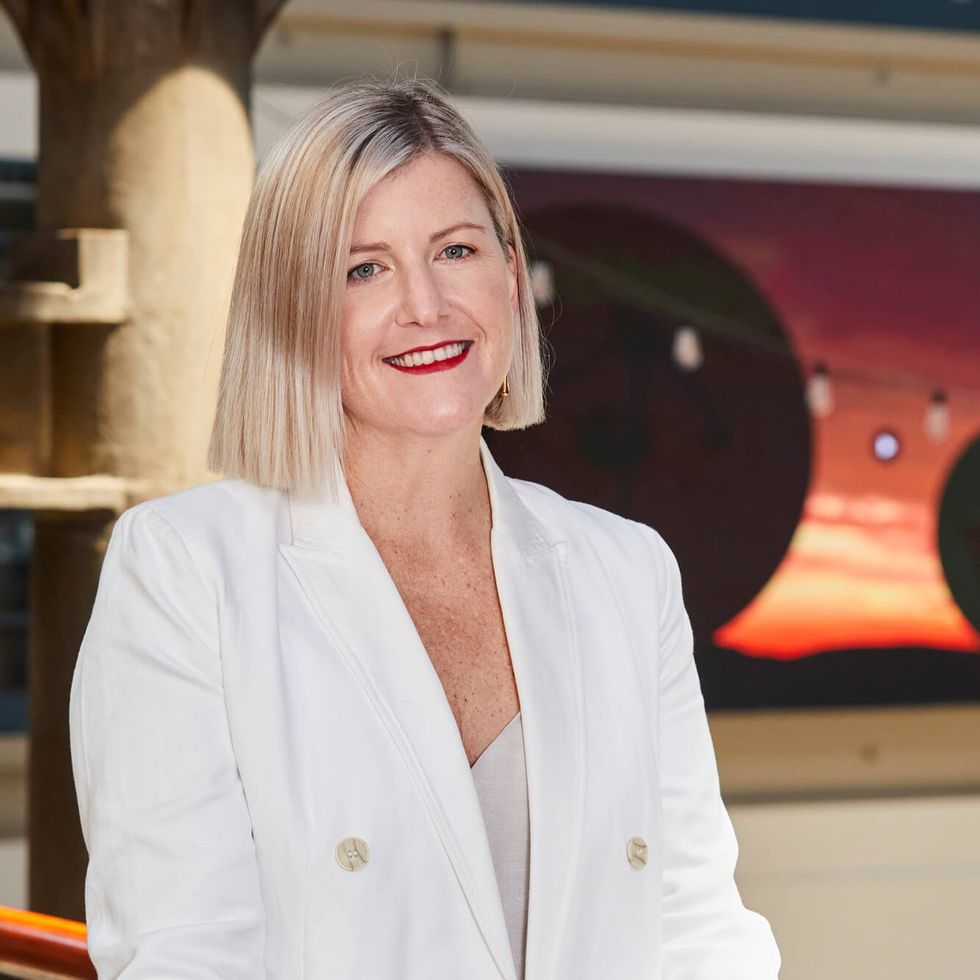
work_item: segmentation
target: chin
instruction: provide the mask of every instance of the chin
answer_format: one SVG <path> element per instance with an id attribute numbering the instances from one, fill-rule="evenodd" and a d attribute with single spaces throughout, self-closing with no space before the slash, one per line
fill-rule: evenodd
<path id="1" fill-rule="evenodd" d="M 414 406 L 412 412 L 407 411 L 398 417 L 396 427 L 409 430 L 419 435 L 429 435 L 433 436 L 454 433 L 470 428 L 483 421 L 484 415 L 484 406 L 467 405 L 465 412 L 458 406 L 454 406 L 452 410 L 441 409 L 434 406 L 428 414 L 420 410 L 426 406 Z"/>

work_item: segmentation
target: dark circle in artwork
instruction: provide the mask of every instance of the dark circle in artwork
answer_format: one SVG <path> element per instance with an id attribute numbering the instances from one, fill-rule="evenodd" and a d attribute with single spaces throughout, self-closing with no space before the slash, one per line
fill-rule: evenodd
<path id="1" fill-rule="evenodd" d="M 783 559 L 800 518 L 811 472 L 811 424 L 805 401 L 803 373 L 779 319 L 748 275 L 698 236 L 653 214 L 618 206 L 578 205 L 531 212 L 524 217 L 533 257 L 551 264 L 556 298 L 554 306 L 539 308 L 543 328 L 556 356 L 547 391 L 547 422 L 522 431 L 483 430 L 488 444 L 507 475 L 544 484 L 571 499 L 585 501 L 647 524 L 659 531 L 677 555 L 684 578 L 685 599 L 698 642 L 705 642 L 758 594 Z M 696 327 L 704 362 L 693 371 L 680 368 L 672 357 L 676 329 L 684 324 Z"/>
<path id="2" fill-rule="evenodd" d="M 959 608 L 975 629 L 980 631 L 980 435 L 967 446 L 950 470 L 940 502 L 938 524 L 938 549 L 944 574 L 951 593 Z"/>

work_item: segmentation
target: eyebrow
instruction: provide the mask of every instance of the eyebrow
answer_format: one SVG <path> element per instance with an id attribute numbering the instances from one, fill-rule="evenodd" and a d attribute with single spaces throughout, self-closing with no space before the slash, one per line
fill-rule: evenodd
<path id="1" fill-rule="evenodd" d="M 460 222 L 432 234 L 429 239 L 430 245 L 446 235 L 461 229 L 473 229 L 487 233 L 487 228 L 483 225 L 470 222 Z M 374 251 L 391 251 L 391 247 L 384 241 L 355 245 L 350 250 L 351 255 L 361 252 Z"/>

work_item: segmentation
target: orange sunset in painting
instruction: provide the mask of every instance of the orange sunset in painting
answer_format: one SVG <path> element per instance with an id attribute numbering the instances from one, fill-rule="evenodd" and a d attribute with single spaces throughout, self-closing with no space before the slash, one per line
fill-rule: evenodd
<path id="1" fill-rule="evenodd" d="M 804 517 L 776 574 L 750 606 L 714 634 L 716 643 L 725 647 L 787 659 L 836 647 L 917 645 L 976 651 L 979 637 L 951 597 L 936 550 L 936 507 L 871 492 L 814 492 L 806 500 Z M 871 468 L 864 460 L 857 459 L 855 466 Z"/>

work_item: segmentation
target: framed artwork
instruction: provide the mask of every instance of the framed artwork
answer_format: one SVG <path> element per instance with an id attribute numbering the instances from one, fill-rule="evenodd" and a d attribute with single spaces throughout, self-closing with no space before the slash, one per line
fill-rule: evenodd
<path id="1" fill-rule="evenodd" d="M 505 471 L 651 525 L 664 534 L 681 567 L 702 687 L 730 796 L 980 787 L 980 275 L 980 177 L 967 163 L 977 138 L 954 127 L 565 106 L 534 121 L 535 107 L 491 108 L 472 100 L 470 115 L 506 169 L 533 259 L 539 312 L 552 356 L 547 423 L 520 432 L 484 433 Z"/>

